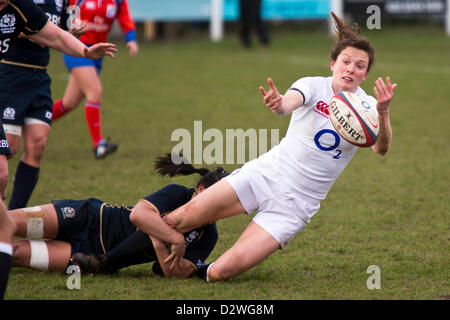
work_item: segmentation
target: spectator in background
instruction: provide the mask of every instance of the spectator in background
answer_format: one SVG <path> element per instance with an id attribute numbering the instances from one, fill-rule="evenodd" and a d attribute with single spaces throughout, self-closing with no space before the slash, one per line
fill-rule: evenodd
<path id="1" fill-rule="evenodd" d="M 103 89 L 99 77 L 102 66 L 102 59 L 92 60 L 64 55 L 64 59 L 66 66 L 70 73 L 70 77 L 63 98 L 56 101 L 53 106 L 53 115 L 52 120 L 56 120 L 78 106 L 85 97 L 85 116 L 91 137 L 94 154 L 97 160 L 103 158 L 117 149 L 118 145 L 107 141 L 102 137 L 101 122 L 101 117 L 102 95 Z M 126 43 L 129 50 L 129 56 L 135 56 L 138 52 L 138 46 L 136 38 L 135 25 L 131 17 L 126 0 L 119 1 L 115 0 L 91 1 L 70 0 L 70 4 L 79 6 L 79 10 L 81 22 L 86 24 L 87 30 L 79 39 L 88 46 L 90 46 L 107 39 L 114 21 L 117 20 L 121 29 L 125 36 Z"/>
<path id="2" fill-rule="evenodd" d="M 242 45 L 246 48 L 249 48 L 251 45 L 251 34 L 252 28 L 256 28 L 257 33 L 260 43 L 265 47 L 269 45 L 269 38 L 267 29 L 263 20 L 261 16 L 261 0 L 240 0 L 240 20 L 241 24 L 240 29 L 240 36 Z"/>

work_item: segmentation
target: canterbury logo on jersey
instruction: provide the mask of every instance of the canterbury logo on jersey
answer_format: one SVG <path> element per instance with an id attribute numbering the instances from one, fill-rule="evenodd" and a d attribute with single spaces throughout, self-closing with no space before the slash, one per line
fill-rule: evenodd
<path id="1" fill-rule="evenodd" d="M 329 117 L 329 105 L 323 102 L 324 101 L 319 101 L 314 108 L 314 111 L 324 117 L 328 119 Z"/>

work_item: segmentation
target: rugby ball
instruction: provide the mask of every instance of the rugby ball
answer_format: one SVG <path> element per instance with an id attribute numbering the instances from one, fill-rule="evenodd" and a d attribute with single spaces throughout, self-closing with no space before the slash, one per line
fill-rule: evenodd
<path id="1" fill-rule="evenodd" d="M 360 147 L 368 147 L 373 145 L 377 141 L 379 133 L 379 129 L 378 114 L 375 106 L 373 106 L 356 94 L 349 92 L 337 92 L 332 98 L 330 102 L 329 113 L 330 119 L 333 126 L 340 136 L 353 145 Z"/>

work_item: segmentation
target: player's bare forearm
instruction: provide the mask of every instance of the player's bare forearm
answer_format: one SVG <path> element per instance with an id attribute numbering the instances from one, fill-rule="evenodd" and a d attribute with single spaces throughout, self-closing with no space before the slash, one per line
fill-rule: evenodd
<path id="1" fill-rule="evenodd" d="M 187 260 L 181 259 L 180 263 L 180 267 L 171 269 L 169 263 L 163 263 L 168 258 L 170 254 L 169 250 L 163 242 L 155 238 L 150 236 L 152 242 L 154 247 L 157 258 L 163 272 L 166 277 L 183 278 L 187 278 L 195 271 L 195 267 L 189 262 Z"/>
<path id="2" fill-rule="evenodd" d="M 397 83 L 392 84 L 390 78 L 391 77 L 386 77 L 386 84 L 380 76 L 375 82 L 374 92 L 376 96 L 377 100 L 377 104 L 378 118 L 380 127 L 379 136 L 377 142 L 372 146 L 372 150 L 380 155 L 384 155 L 389 150 L 392 139 L 392 131 L 389 114 L 391 101 L 394 95 L 394 91 L 397 86 Z"/>
<path id="3" fill-rule="evenodd" d="M 303 104 L 303 98 L 301 94 L 292 90 L 288 90 L 284 96 L 279 93 L 277 88 L 276 88 L 272 79 L 268 78 L 269 91 L 267 91 L 261 86 L 259 88 L 260 92 L 263 97 L 263 101 L 266 106 L 276 114 L 280 116 L 290 113 L 299 107 Z"/>
<path id="4" fill-rule="evenodd" d="M 389 117 L 389 110 L 386 111 L 378 115 L 379 125 L 380 125 L 379 136 L 376 143 L 372 147 L 373 151 L 381 155 L 385 155 L 388 151 L 390 147 L 392 139 L 392 130 Z"/>
<path id="5" fill-rule="evenodd" d="M 49 21 L 46 25 L 39 33 L 29 36 L 31 40 L 40 44 L 46 46 L 53 48 L 63 53 L 73 56 L 81 57 L 85 57 L 85 51 L 87 47 L 75 37 L 71 34 L 63 30 Z"/>

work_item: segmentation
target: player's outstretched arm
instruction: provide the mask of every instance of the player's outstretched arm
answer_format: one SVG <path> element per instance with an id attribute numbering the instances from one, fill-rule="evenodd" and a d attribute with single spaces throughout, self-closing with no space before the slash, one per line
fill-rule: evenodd
<path id="1" fill-rule="evenodd" d="M 389 106 L 392 99 L 394 95 L 394 90 L 397 86 L 397 84 L 392 84 L 390 78 L 386 76 L 386 84 L 380 76 L 375 82 L 374 92 L 377 99 L 377 104 L 378 118 L 380 127 L 379 132 L 379 136 L 376 143 L 372 146 L 372 150 L 378 154 L 382 155 L 386 154 L 390 147 L 392 139 L 392 130 L 390 122 L 389 111 Z"/>
<path id="2" fill-rule="evenodd" d="M 267 81 L 269 86 L 269 90 L 267 91 L 260 85 L 259 90 L 263 97 L 264 104 L 275 113 L 278 115 L 284 115 L 289 113 L 293 111 L 299 107 L 303 104 L 303 99 L 302 95 L 295 91 L 291 90 L 287 92 L 284 96 L 280 94 L 277 88 L 276 88 L 272 79 L 268 77 Z"/>
<path id="3" fill-rule="evenodd" d="M 115 45 L 110 43 L 99 43 L 89 47 L 86 46 L 70 33 L 63 30 L 49 21 L 44 28 L 38 33 L 28 36 L 31 40 L 44 46 L 48 46 L 68 55 L 79 57 L 84 57 L 92 59 L 97 59 L 107 55 L 114 59 L 114 53 L 118 52 Z"/>

